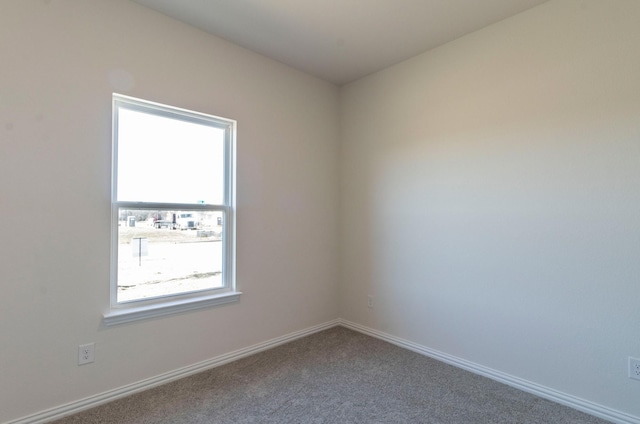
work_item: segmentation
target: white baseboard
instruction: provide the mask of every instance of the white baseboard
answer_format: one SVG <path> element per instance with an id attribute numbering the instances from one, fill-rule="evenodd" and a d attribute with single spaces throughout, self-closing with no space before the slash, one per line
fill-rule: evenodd
<path id="1" fill-rule="evenodd" d="M 330 328 L 340 325 L 340 320 L 334 320 L 325 323 L 279 337 L 198 363 L 172 371 L 147 379 L 63 405 L 46 410 L 32 415 L 4 423 L 7 424 L 41 424 L 80 412 L 133 394 L 183 378 L 206 370 L 211 369 L 277 346 L 312 334 Z"/>
<path id="2" fill-rule="evenodd" d="M 83 411 L 115 400 L 201 372 L 315 333 L 338 325 L 388 342 L 415 352 L 489 378 L 516 388 L 618 424 L 640 424 L 640 418 L 546 387 L 437 351 L 374 329 L 342 319 L 337 319 L 325 323 L 279 337 L 198 363 L 93 396 L 56 407 L 25 417 L 4 423 L 8 424 L 41 424 Z"/>
<path id="3" fill-rule="evenodd" d="M 640 417 L 633 416 L 553 389 L 498 371 L 456 357 L 391 335 L 371 328 L 339 318 L 339 325 L 382 340 L 451 365 L 458 367 L 508 385 L 518 389 L 603 419 L 619 424 L 640 424 Z"/>

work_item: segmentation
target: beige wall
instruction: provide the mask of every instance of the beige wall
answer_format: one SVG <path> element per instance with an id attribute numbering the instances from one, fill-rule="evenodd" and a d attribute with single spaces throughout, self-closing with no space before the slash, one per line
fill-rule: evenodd
<path id="1" fill-rule="evenodd" d="M 0 217 L 4 220 L 0 248 L 0 281 L 3 291 L 0 310 L 0 423 L 80 399 L 337 318 L 337 196 L 338 88 L 124 0 L 9 0 L 0 5 Z M 105 329 L 100 321 L 109 304 L 109 260 L 111 100 L 112 91 L 238 120 L 238 185 L 237 282 L 243 294 L 240 303 Z M 96 342 L 96 363 L 77 367 L 77 345 Z"/>
<path id="2" fill-rule="evenodd" d="M 340 89 L 124 0 L 10 0 L 2 3 L 0 19 L 0 216 L 4 221 L 0 254 L 0 422 L 8 421 L 188 366 L 245 347 L 341 317 L 450 355 L 638 417 L 640 384 L 627 378 L 626 357 L 639 357 L 640 276 L 640 93 L 640 3 L 634 0 L 555 0 Z M 238 120 L 238 285 L 243 294 L 240 303 L 105 329 L 100 320 L 108 305 L 111 96 L 112 91 Z M 77 345 L 96 341 L 96 363 L 77 367 Z M 368 294 L 374 295 L 375 308 L 366 308 Z"/>
<path id="3" fill-rule="evenodd" d="M 633 0 L 559 0 L 550 2 L 342 88 L 341 201 L 341 313 L 344 318 L 483 366 L 640 417 L 640 382 L 627 378 L 627 356 L 640 357 L 640 260 L 640 2 Z M 375 295 L 375 308 L 367 308 L 367 294 Z"/>

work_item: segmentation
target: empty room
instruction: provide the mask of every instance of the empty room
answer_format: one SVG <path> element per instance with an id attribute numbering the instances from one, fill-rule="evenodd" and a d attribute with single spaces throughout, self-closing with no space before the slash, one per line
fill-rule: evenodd
<path id="1" fill-rule="evenodd" d="M 491 422 L 640 423 L 640 0 L 178 0 L 1 0 L 0 5 L 0 213 L 3 222 L 0 269 L 0 423 L 304 423 L 482 423 Z"/>

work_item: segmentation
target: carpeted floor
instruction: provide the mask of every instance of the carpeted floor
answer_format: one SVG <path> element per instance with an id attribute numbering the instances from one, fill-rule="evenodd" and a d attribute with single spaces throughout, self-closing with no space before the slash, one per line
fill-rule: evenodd
<path id="1" fill-rule="evenodd" d="M 59 420 L 55 424 L 90 423 L 138 424 L 157 423 L 167 424 L 242 423 L 340 423 L 431 423 L 435 424 L 472 423 L 550 423 L 601 424 L 605 421 L 440 362 L 368 336 L 340 327 L 336 327 L 214 369 Z"/>

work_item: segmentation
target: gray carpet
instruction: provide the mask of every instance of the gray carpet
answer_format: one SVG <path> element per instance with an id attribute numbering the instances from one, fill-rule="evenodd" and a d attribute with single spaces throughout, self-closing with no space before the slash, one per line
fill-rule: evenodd
<path id="1" fill-rule="evenodd" d="M 436 424 L 471 423 L 564 423 L 599 424 L 605 421 L 448 365 L 368 336 L 340 327 L 336 327 L 205 372 L 56 421 L 57 424 L 90 423 L 144 424 L 151 423 L 175 424 L 232 423 L 430 423 Z"/>

